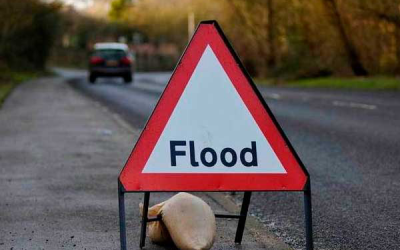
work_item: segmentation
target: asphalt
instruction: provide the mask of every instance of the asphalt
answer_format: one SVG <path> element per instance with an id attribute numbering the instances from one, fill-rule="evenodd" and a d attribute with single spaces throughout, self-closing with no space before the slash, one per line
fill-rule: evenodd
<path id="1" fill-rule="evenodd" d="M 310 89 L 272 87 L 259 87 L 260 91 L 312 176 L 314 231 L 316 249 L 398 249 L 400 245 L 400 167 L 400 92 Z M 150 114 L 168 80 L 170 73 L 137 74 L 135 84 L 128 86 L 124 85 L 117 79 L 107 79 L 99 81 L 95 86 L 87 84 L 84 71 L 73 71 L 57 70 L 61 75 L 68 76 L 71 86 L 105 104 L 114 112 L 118 113 L 128 122 L 138 128 L 142 127 Z M 270 231 L 295 249 L 304 249 L 304 223 L 302 197 L 302 193 L 254 193 L 250 210 Z M 232 196 L 233 200 L 240 201 L 240 193 Z"/>
<path id="2" fill-rule="evenodd" d="M 40 79 L 22 84 L 11 94 L 0 111 L 0 249 L 119 249 L 119 232 L 117 188 L 117 178 L 140 132 L 139 128 L 127 123 L 117 114 L 98 102 L 90 99 L 72 89 L 63 78 L 52 77 Z M 256 220 L 249 216 L 242 245 L 234 245 L 234 236 L 237 220 L 217 219 L 217 238 L 213 249 L 289 249 L 285 244 L 267 230 Z M 129 249 L 139 249 L 138 245 L 140 225 L 139 204 L 143 199 L 143 194 L 126 194 L 126 200 L 128 243 Z M 220 193 L 195 193 L 211 206 L 216 213 L 238 213 L 238 207 L 231 199 Z M 150 199 L 150 206 L 165 200 L 173 193 L 152 193 Z M 166 249 L 146 241 L 146 249 Z"/>

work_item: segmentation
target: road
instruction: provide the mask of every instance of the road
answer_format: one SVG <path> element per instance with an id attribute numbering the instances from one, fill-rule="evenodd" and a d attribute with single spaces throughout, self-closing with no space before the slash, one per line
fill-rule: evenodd
<path id="1" fill-rule="evenodd" d="M 400 93 L 392 92 L 372 92 L 333 90 L 325 90 L 267 87 L 260 87 L 260 91 L 268 104 L 311 175 L 313 195 L 314 232 L 316 249 L 399 249 L 400 241 Z M 86 83 L 86 72 L 57 69 L 58 73 L 68 78 L 71 85 L 119 113 L 129 122 L 136 127 L 143 127 L 169 78 L 170 73 L 137 73 L 134 85 L 125 85 L 117 79 L 104 79 L 93 85 Z M 255 215 L 273 232 L 296 249 L 301 249 L 304 245 L 304 224 L 302 195 L 298 193 L 255 193 L 252 199 L 251 213 Z M 235 198 L 240 201 L 240 194 L 236 194 Z"/>

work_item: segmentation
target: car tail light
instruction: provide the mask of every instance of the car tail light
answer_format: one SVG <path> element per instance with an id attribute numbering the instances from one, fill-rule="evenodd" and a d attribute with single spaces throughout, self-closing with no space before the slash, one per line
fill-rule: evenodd
<path id="1" fill-rule="evenodd" d="M 127 57 L 122 57 L 124 58 L 121 58 L 120 62 L 124 65 L 129 65 L 133 62 L 132 61 L 131 59 Z"/>
<path id="2" fill-rule="evenodd" d="M 104 60 L 104 59 L 100 57 L 96 56 L 92 56 L 94 57 L 91 57 L 90 62 L 90 64 L 99 64 L 105 61 Z"/>

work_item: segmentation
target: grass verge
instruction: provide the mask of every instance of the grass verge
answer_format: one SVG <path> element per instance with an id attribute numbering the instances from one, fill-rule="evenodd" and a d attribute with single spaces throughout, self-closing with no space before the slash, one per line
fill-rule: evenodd
<path id="1" fill-rule="evenodd" d="M 45 72 L 21 72 L 6 70 L 0 70 L 0 108 L 7 97 L 18 84 L 25 81 L 41 76 L 48 74 Z"/>
<path id="2" fill-rule="evenodd" d="M 256 82 L 261 85 L 293 87 L 316 88 L 348 89 L 379 90 L 400 90 L 400 79 L 393 77 L 370 77 L 356 78 L 358 77 L 350 78 L 338 78 L 328 77 L 326 78 L 321 78 L 305 79 L 284 81 L 280 80 L 268 79 L 256 79 Z"/>

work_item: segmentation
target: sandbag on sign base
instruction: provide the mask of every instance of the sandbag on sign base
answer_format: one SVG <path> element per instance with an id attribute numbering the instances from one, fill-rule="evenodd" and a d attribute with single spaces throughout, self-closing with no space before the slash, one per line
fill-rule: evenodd
<path id="1" fill-rule="evenodd" d="M 157 244 L 164 245 L 171 244 L 173 243 L 168 231 L 163 222 L 164 221 L 152 221 L 154 222 L 149 222 L 147 223 L 148 229 L 148 234 L 151 241 Z M 148 209 L 148 218 L 158 217 L 156 216 L 160 215 L 161 211 L 160 211 L 163 206 L 165 202 L 163 202 L 156 205 L 155 205 Z M 139 205 L 141 216 L 143 213 L 143 205 L 141 202 Z"/>
<path id="2" fill-rule="evenodd" d="M 187 193 L 181 192 L 164 202 L 160 209 L 163 221 L 173 241 L 178 248 L 182 250 L 206 250 L 211 248 L 214 242 L 216 234 L 216 223 L 214 214 L 211 209 L 210 206 L 201 199 L 193 195 Z"/>

